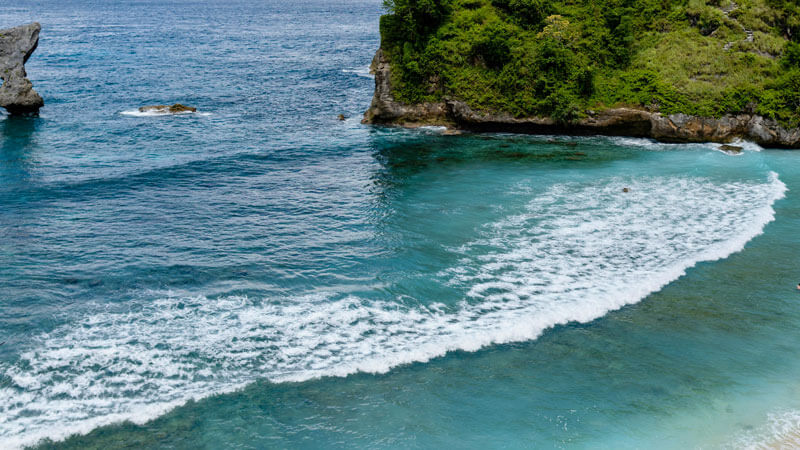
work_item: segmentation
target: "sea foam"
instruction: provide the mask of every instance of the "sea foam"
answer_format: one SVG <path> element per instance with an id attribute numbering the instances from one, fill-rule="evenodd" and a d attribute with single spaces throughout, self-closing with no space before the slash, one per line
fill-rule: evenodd
<path id="1" fill-rule="evenodd" d="M 774 449 L 795 449 L 800 448 L 800 411 L 794 410 L 783 411 L 770 413 L 765 424 L 752 430 L 739 433 L 722 448 L 739 449 L 761 449 L 765 450 Z"/>
<path id="2" fill-rule="evenodd" d="M 371 69 L 369 65 L 361 67 L 355 68 L 342 69 L 342 72 L 356 75 L 361 77 L 368 78 L 374 78 L 374 76 L 371 72 Z"/>
<path id="3" fill-rule="evenodd" d="M 345 376 L 356 372 L 383 373 L 401 364 L 427 361 L 455 350 L 474 351 L 489 345 L 532 340 L 550 327 L 575 321 L 588 322 L 625 305 L 635 303 L 680 276 L 695 263 L 722 258 L 740 250 L 774 218 L 773 202 L 784 196 L 785 186 L 773 172 L 764 182 L 715 182 L 705 178 L 675 177 L 608 178 L 591 183 L 565 183 L 534 196 L 523 212 L 483 226 L 476 240 L 450 250 L 459 262 L 436 276 L 465 295 L 455 308 L 423 298 L 427 306 L 411 306 L 391 298 L 375 301 L 336 292 L 319 293 L 287 299 L 214 298 L 161 294 L 125 312 L 97 311 L 77 322 L 40 336 L 16 363 L 0 365 L 6 381 L 0 388 L 0 441 L 11 447 L 27 446 L 45 437 L 59 439 L 106 424 L 128 419 L 139 424 L 193 398 L 228 392 L 262 377 L 277 382 L 306 380 L 326 376 Z"/>

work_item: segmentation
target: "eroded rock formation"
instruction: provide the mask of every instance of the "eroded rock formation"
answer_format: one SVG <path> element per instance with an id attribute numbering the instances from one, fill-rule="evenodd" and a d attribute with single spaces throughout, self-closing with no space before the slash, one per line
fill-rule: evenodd
<path id="1" fill-rule="evenodd" d="M 24 65 L 37 47 L 41 28 L 40 23 L 32 23 L 26 25 L 0 30 L 0 78 L 3 82 L 0 88 L 0 105 L 11 114 L 36 114 L 44 104 L 42 97 L 34 90 L 31 82 L 28 78 Z"/>
<path id="2" fill-rule="evenodd" d="M 565 125 L 546 117 L 531 117 L 519 118 L 503 112 L 488 112 L 472 110 L 466 103 L 453 99 L 438 103 L 404 104 L 395 100 L 392 94 L 390 64 L 381 50 L 377 51 L 370 70 L 375 74 L 375 91 L 371 106 L 365 113 L 363 123 L 386 124 L 406 126 L 445 125 L 451 128 L 491 132 L 509 132 L 539 134 L 593 134 L 646 137 L 665 142 L 710 142 L 727 143 L 739 138 L 749 140 L 768 147 L 800 148 L 800 128 L 786 128 L 776 121 L 756 115 L 745 114 L 724 116 L 720 118 L 700 117 L 678 114 L 667 115 L 631 108 L 616 108 L 599 111 L 586 111 L 586 117 Z"/>
<path id="3" fill-rule="evenodd" d="M 375 91 L 371 106 L 366 112 L 362 123 L 378 123 L 407 125 L 426 124 L 443 124 L 448 121 L 447 116 L 447 109 L 445 103 L 426 103 L 414 105 L 408 105 L 396 102 L 392 93 L 390 65 L 383 52 L 380 48 L 374 57 L 369 70 L 375 77 Z"/>

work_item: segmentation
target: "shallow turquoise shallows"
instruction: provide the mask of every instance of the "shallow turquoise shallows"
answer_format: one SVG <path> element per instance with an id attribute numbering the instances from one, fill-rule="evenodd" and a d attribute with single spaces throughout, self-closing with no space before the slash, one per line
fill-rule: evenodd
<path id="1" fill-rule="evenodd" d="M 745 142 L 742 154 L 726 154 L 713 144 L 671 145 L 627 138 L 446 134 L 435 128 L 411 130 L 376 128 L 359 124 L 374 88 L 367 67 L 377 46 L 381 1 L 91 1 L 36 2 L 24 0 L 0 4 L 0 28 L 37 20 L 43 24 L 40 45 L 26 69 L 47 104 L 39 117 L 0 119 L 0 449 L 37 445 L 70 448 L 645 448 L 733 448 L 800 444 L 800 397 L 800 152 L 763 149 Z M 177 102 L 197 107 L 197 114 L 158 116 L 138 113 L 138 106 Z"/>

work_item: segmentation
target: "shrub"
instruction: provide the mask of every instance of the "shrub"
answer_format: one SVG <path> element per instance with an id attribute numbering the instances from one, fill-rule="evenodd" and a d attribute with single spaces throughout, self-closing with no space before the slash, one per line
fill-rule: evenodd
<path id="1" fill-rule="evenodd" d="M 692 26 L 696 26 L 700 31 L 702 35 L 707 36 L 711 34 L 715 31 L 723 24 L 725 17 L 720 9 L 706 5 L 704 1 L 700 0 L 691 0 L 687 9 L 687 16 Z"/>
<path id="2" fill-rule="evenodd" d="M 785 46 L 783 54 L 780 62 L 783 67 L 788 69 L 795 68 L 800 68 L 800 44 L 792 42 L 787 42 Z"/>
<path id="3" fill-rule="evenodd" d="M 384 7 L 390 14 L 396 18 L 397 24 L 403 32 L 408 33 L 406 38 L 413 42 L 418 43 L 422 40 L 429 34 L 437 29 L 450 12 L 451 3 L 450 0 L 383 0 Z"/>
<path id="4" fill-rule="evenodd" d="M 520 24 L 529 28 L 534 28 L 541 23 L 544 18 L 551 12 L 551 2 L 544 0 L 492 0 L 492 4 L 500 8 L 505 11 L 510 15 Z"/>
<path id="5" fill-rule="evenodd" d="M 485 67 L 492 69 L 498 69 L 503 67 L 511 58 L 509 41 L 513 34 L 513 29 L 509 28 L 499 21 L 491 21 L 484 26 L 477 29 L 476 35 L 472 44 L 470 55 L 473 60 L 473 63 L 482 62 Z"/>

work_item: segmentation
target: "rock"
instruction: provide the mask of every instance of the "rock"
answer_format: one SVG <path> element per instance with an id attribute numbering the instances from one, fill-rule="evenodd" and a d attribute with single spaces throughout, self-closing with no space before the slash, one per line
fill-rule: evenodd
<path id="1" fill-rule="evenodd" d="M 178 103 L 171 105 L 158 105 L 144 106 L 139 108 L 139 112 L 151 112 L 163 114 L 175 114 L 192 113 L 197 111 L 197 109 L 193 107 L 186 106 Z"/>
<path id="2" fill-rule="evenodd" d="M 390 65 L 383 51 L 379 49 L 376 53 L 370 67 L 370 72 L 375 75 L 375 90 L 371 106 L 365 113 L 362 123 L 371 123 L 394 124 L 411 126 L 428 125 L 446 125 L 450 123 L 448 119 L 446 106 L 442 103 L 426 103 L 411 105 L 404 104 L 396 101 L 392 95 Z"/>
<path id="3" fill-rule="evenodd" d="M 31 82 L 27 77 L 24 65 L 37 47 L 41 28 L 38 22 L 12 28 L 0 30 L 0 77 L 3 81 L 0 91 L 0 105 L 11 114 L 36 114 L 44 104 L 42 97 L 34 90 Z"/>
<path id="4" fill-rule="evenodd" d="M 742 152 L 743 148 L 738 146 L 724 144 L 720 146 L 720 150 L 727 153 L 734 154 L 738 154 Z"/>
<path id="5" fill-rule="evenodd" d="M 338 120 L 342 121 L 346 120 L 346 118 L 343 114 L 339 114 L 338 116 Z"/>
<path id="6" fill-rule="evenodd" d="M 749 140 L 765 147 L 800 148 L 800 126 L 787 127 L 774 120 L 751 114 L 727 115 L 720 118 L 691 116 L 684 114 L 663 115 L 659 112 L 632 108 L 611 108 L 597 111 L 588 110 L 585 117 L 571 123 L 559 123 L 549 117 L 517 117 L 502 111 L 476 111 L 464 102 L 456 99 L 445 99 L 440 102 L 428 102 L 417 104 L 405 104 L 394 99 L 392 92 L 390 64 L 385 54 L 379 49 L 372 62 L 371 71 L 375 76 L 375 91 L 371 106 L 365 113 L 362 123 L 408 126 L 413 127 L 425 125 L 445 125 L 449 128 L 485 132 L 504 132 L 538 134 L 607 135 L 651 138 L 664 142 L 707 142 L 726 143 L 739 138 Z M 572 142 L 566 143 L 559 144 L 571 146 Z"/>
<path id="7" fill-rule="evenodd" d="M 623 192 L 626 193 L 630 192 L 630 188 L 626 187 L 624 189 L 623 187 Z"/>

